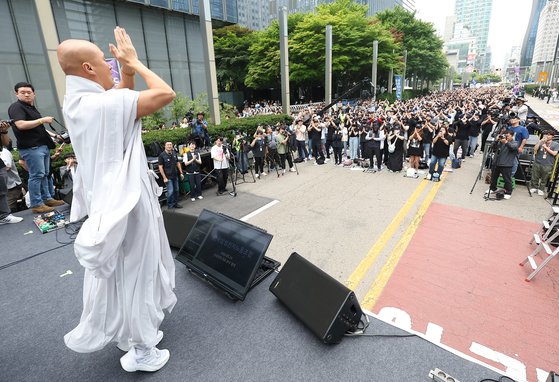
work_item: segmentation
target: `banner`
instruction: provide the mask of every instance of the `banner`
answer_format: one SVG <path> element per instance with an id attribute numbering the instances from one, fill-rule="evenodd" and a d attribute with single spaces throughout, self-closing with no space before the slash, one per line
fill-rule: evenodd
<path id="1" fill-rule="evenodd" d="M 402 98 L 402 76 L 400 75 L 395 75 L 394 77 L 396 89 L 396 98 L 397 100 L 401 100 Z"/>

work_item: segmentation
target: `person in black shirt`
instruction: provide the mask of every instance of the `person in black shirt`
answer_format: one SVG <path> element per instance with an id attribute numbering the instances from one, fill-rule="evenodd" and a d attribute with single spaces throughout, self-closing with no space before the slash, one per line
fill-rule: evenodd
<path id="1" fill-rule="evenodd" d="M 17 223 L 23 220 L 21 217 L 16 217 L 10 213 L 11 211 L 8 202 L 7 197 L 8 193 L 8 189 L 7 185 L 8 179 L 7 169 L 4 162 L 0 158 L 0 225 L 12 223 Z M 0 124 L 0 150 L 3 146 L 7 146 L 9 143 L 8 131 L 9 123 L 1 121 Z"/>
<path id="2" fill-rule="evenodd" d="M 53 122 L 53 116 L 42 117 L 34 105 L 35 95 L 33 85 L 20 81 L 14 88 L 18 100 L 9 107 L 8 112 L 10 118 L 14 120 L 13 132 L 17 140 L 17 147 L 21 156 L 25 161 L 29 170 L 29 177 L 28 184 L 31 208 L 34 213 L 43 213 L 51 211 L 57 206 L 64 205 L 62 201 L 54 199 L 50 193 L 48 177 L 50 165 L 50 149 L 54 149 L 55 145 L 49 133 L 42 124 Z"/>
<path id="3" fill-rule="evenodd" d="M 481 122 L 478 115 L 474 114 L 468 122 L 469 132 L 468 155 L 469 157 L 473 157 L 477 146 L 478 139 L 481 129 Z"/>
<path id="4" fill-rule="evenodd" d="M 469 129 L 465 122 L 464 117 L 463 119 L 463 114 L 457 114 L 455 118 L 454 125 L 456 136 L 455 134 L 454 151 L 454 155 L 457 159 L 458 156 L 457 154 L 460 147 L 462 150 L 460 159 L 464 160 L 467 152 L 467 148 L 469 141 Z"/>
<path id="5" fill-rule="evenodd" d="M 446 129 L 443 125 L 438 131 L 436 135 L 433 140 L 433 143 L 431 159 L 429 166 L 429 172 L 426 178 L 430 180 L 435 172 L 435 166 L 437 166 L 437 173 L 440 179 L 449 153 L 449 149 L 451 141 L 451 137 L 447 134 Z"/>
<path id="6" fill-rule="evenodd" d="M 183 164 L 185 164 L 189 182 L 190 187 L 190 191 L 191 201 L 195 201 L 197 199 L 204 199 L 201 195 L 201 182 L 200 165 L 202 164 L 201 157 L 200 153 L 196 151 L 196 144 L 194 140 L 189 143 L 189 151 L 184 154 Z"/>
<path id="7" fill-rule="evenodd" d="M 254 157 L 255 164 L 256 178 L 258 178 L 262 175 L 266 176 L 268 174 L 264 170 L 264 164 L 265 150 L 266 148 L 262 130 L 257 129 L 255 136 L 253 140 L 250 145 L 251 146 Z"/>
<path id="8" fill-rule="evenodd" d="M 177 203 L 179 194 L 178 179 L 178 173 L 180 173 L 181 180 L 185 179 L 180 162 L 178 160 L 176 152 L 174 151 L 172 142 L 165 142 L 165 149 L 159 156 L 158 160 L 159 166 L 159 170 L 167 187 L 167 209 L 179 208 L 183 207 Z"/>

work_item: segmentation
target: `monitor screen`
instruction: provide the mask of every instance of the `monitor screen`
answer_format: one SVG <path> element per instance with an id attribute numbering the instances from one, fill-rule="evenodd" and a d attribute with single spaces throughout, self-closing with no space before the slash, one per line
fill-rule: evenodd
<path id="1" fill-rule="evenodd" d="M 177 256 L 177 260 L 194 269 L 226 289 L 229 293 L 242 300 L 248 291 L 257 270 L 260 265 L 273 236 L 258 228 L 231 217 L 204 209 L 199 216 Z"/>

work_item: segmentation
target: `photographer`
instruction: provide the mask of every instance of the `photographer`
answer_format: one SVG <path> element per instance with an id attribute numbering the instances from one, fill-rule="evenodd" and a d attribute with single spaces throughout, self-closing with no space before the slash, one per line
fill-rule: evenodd
<path id="1" fill-rule="evenodd" d="M 264 170 L 264 166 L 265 150 L 266 148 L 262 130 L 257 129 L 255 136 L 253 140 L 250 145 L 252 148 L 253 156 L 254 154 L 256 178 L 260 178 L 260 175 L 266 176 L 268 174 Z"/>
<path id="2" fill-rule="evenodd" d="M 327 159 L 330 159 L 330 148 L 334 146 L 333 145 L 334 137 L 333 138 L 334 133 L 338 127 L 331 116 L 326 116 L 325 119 L 326 138 L 325 145 L 325 150 Z"/>
<path id="3" fill-rule="evenodd" d="M 204 119 L 205 115 L 203 112 L 198 112 L 195 119 L 192 122 L 193 135 L 197 136 L 200 140 L 201 147 L 208 147 L 211 145 L 209 136 L 208 131 L 208 122 Z"/>
<path id="4" fill-rule="evenodd" d="M 537 191 L 538 195 L 542 196 L 546 193 L 542 190 L 546 187 L 555 162 L 555 158 L 559 149 L 559 143 L 552 141 L 555 134 L 555 130 L 547 130 L 543 137 L 534 147 L 534 159 L 531 176 L 530 185 L 532 194 Z"/>
<path id="5" fill-rule="evenodd" d="M 514 132 L 511 130 L 506 130 L 506 132 L 497 136 L 495 143 L 494 141 L 496 155 L 494 161 L 494 167 L 491 174 L 491 180 L 490 187 L 486 194 L 488 197 L 490 193 L 496 192 L 497 188 L 497 182 L 500 175 L 502 175 L 504 182 L 505 194 L 504 199 L 511 199 L 512 189 L 512 169 L 514 164 L 516 163 L 518 144 L 514 139 Z"/>
<path id="6" fill-rule="evenodd" d="M 279 128 L 278 132 L 275 137 L 275 140 L 277 148 L 277 152 L 279 155 L 279 164 L 284 174 L 286 171 L 285 163 L 287 159 L 289 167 L 289 172 L 294 172 L 293 164 L 291 156 L 288 152 L 289 148 L 288 136 L 283 125 L 282 124 Z"/>
<path id="7" fill-rule="evenodd" d="M 50 193 L 48 177 L 50 164 L 50 149 L 54 149 L 55 145 L 49 133 L 44 127 L 44 123 L 52 123 L 54 119 L 50 116 L 42 117 L 34 105 L 35 95 L 34 87 L 30 84 L 25 82 L 21 82 L 14 85 L 15 94 L 18 100 L 9 107 L 8 112 L 10 118 L 14 120 L 13 131 L 17 141 L 17 147 L 29 170 L 29 178 L 28 185 L 32 212 L 38 214 L 53 211 L 55 207 L 63 205 L 62 201 L 53 199 Z"/>
<path id="8" fill-rule="evenodd" d="M 510 124 L 508 129 L 514 132 L 514 138 L 517 143 L 518 149 L 518 154 L 521 154 L 529 136 L 528 130 L 524 126 L 519 124 L 520 122 L 519 116 L 511 112 L 510 117 Z M 517 170 L 518 166 L 518 158 L 516 158 L 512 168 L 512 176 L 514 176 Z"/>

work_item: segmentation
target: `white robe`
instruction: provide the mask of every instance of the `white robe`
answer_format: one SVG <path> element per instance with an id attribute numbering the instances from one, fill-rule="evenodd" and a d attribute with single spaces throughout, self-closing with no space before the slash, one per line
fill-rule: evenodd
<path id="1" fill-rule="evenodd" d="M 147 166 L 147 161 L 141 138 L 141 122 L 136 119 L 138 92 L 127 89 L 112 89 L 106 92 L 98 83 L 76 76 L 67 76 L 64 115 L 66 124 L 79 165 L 74 176 L 74 188 L 71 220 L 75 221 L 87 215 L 74 244 L 75 253 L 81 265 L 85 267 L 83 298 L 83 310 L 79 325 L 64 337 L 66 345 L 77 352 L 92 352 L 101 349 L 110 342 L 118 342 L 124 345 L 154 346 L 158 329 L 164 317 L 163 309 L 171 311 L 176 303 L 174 269 L 174 263 L 164 228 L 158 196 L 161 192 Z"/>

